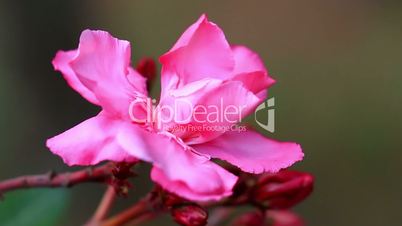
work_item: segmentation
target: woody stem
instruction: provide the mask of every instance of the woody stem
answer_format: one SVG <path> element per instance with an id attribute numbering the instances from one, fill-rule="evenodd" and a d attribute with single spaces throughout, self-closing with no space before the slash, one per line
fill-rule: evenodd
<path id="1" fill-rule="evenodd" d="M 111 164 L 107 164 L 93 168 L 90 167 L 74 172 L 57 173 L 51 172 L 44 174 L 21 176 L 16 178 L 5 180 L 0 183 L 0 195 L 10 191 L 22 189 L 27 188 L 50 187 L 71 187 L 77 184 L 91 182 L 105 182 L 112 174 L 112 168 Z"/>

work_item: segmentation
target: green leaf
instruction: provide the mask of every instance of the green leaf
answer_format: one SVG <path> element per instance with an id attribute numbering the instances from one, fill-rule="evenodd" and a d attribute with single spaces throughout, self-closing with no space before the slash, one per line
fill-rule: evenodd
<path id="1" fill-rule="evenodd" d="M 36 190 L 15 191 L 17 192 L 8 193 L 5 197 L 4 201 L 0 201 L 0 225 L 5 226 L 53 226 L 58 224 L 63 216 L 68 205 L 68 191 L 64 189 L 34 189 Z"/>

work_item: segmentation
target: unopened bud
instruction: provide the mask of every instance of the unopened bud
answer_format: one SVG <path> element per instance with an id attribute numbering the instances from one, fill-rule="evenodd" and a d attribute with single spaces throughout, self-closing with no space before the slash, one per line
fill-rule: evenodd
<path id="1" fill-rule="evenodd" d="M 289 208 L 295 205 L 303 200 L 312 192 L 313 188 L 314 179 L 312 175 L 307 173 L 292 171 L 283 171 L 273 174 L 263 174 L 259 179 L 257 183 L 255 191 L 253 193 L 253 199 L 255 203 L 261 206 L 272 209 L 284 209 Z"/>
<path id="2" fill-rule="evenodd" d="M 236 218 L 231 225 L 232 226 L 266 226 L 264 217 L 266 217 L 260 212 L 254 211 L 256 212 L 252 212 L 246 213 Z"/>
<path id="3" fill-rule="evenodd" d="M 185 205 L 176 207 L 172 209 L 171 213 L 173 217 L 174 220 L 179 224 L 185 226 L 205 226 L 207 223 L 208 215 L 207 211 L 200 206 L 195 204 L 188 204 L 190 205 Z"/>
<path id="4" fill-rule="evenodd" d="M 269 226 L 305 226 L 304 222 L 299 216 L 294 213 L 290 211 L 282 210 L 268 210 L 266 214 L 267 221 Z"/>
<path id="5" fill-rule="evenodd" d="M 147 79 L 147 86 L 148 92 L 156 76 L 156 66 L 155 61 L 151 58 L 142 58 L 138 63 L 136 67 L 136 70 L 143 76 Z"/>

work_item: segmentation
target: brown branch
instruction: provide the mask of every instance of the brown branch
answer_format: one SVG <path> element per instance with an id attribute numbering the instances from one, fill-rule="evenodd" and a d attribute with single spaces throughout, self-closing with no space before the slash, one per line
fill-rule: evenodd
<path id="1" fill-rule="evenodd" d="M 0 182 L 0 195 L 10 191 L 15 190 L 27 188 L 48 187 L 71 187 L 77 184 L 89 182 L 105 182 L 112 174 L 112 168 L 111 164 L 107 164 L 93 168 L 86 168 L 82 170 L 74 172 L 60 173 L 60 174 L 51 172 L 46 174 L 33 175 L 23 176 L 7 180 Z"/>

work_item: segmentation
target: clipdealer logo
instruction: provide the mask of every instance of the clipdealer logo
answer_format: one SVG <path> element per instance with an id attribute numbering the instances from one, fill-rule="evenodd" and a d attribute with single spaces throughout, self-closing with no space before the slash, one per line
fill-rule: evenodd
<path id="1" fill-rule="evenodd" d="M 209 106 L 199 105 L 193 106 L 191 102 L 183 100 L 179 101 L 176 101 L 172 104 L 165 105 L 157 104 L 157 100 L 139 96 L 129 105 L 129 114 L 132 121 L 137 123 L 150 125 L 160 130 L 164 130 L 167 125 L 169 130 L 196 130 L 230 130 L 245 131 L 236 124 L 242 121 L 245 106 L 226 105 L 222 99 L 218 105 L 207 105 Z M 273 109 L 275 102 L 275 98 L 270 98 L 259 105 L 254 112 L 254 118 L 257 124 L 263 129 L 272 133 L 275 131 L 275 109 Z M 257 117 L 256 113 L 267 110 L 267 122 L 260 121 Z M 191 122 L 195 122 L 199 124 L 196 127 L 192 128 L 193 124 L 185 124 Z M 204 128 L 199 128 L 199 126 L 205 124 L 210 127 Z M 171 128 L 172 123 L 176 127 Z M 213 125 L 220 125 L 218 126 L 211 126 Z"/>
<path id="2" fill-rule="evenodd" d="M 256 108 L 254 115 L 255 120 L 258 125 L 265 130 L 270 132 L 273 133 L 275 132 L 275 109 L 272 108 L 275 106 L 275 98 L 273 97 L 265 101 Z M 268 122 L 264 123 L 257 119 L 257 113 L 263 110 L 267 110 L 267 121 Z"/>

